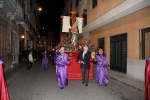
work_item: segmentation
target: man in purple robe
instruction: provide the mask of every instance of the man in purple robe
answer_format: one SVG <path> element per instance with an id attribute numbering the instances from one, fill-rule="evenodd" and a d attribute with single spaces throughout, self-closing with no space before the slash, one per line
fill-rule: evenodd
<path id="1" fill-rule="evenodd" d="M 95 57 L 95 62 L 97 63 L 96 68 L 96 81 L 98 84 L 107 86 L 108 82 L 108 74 L 107 69 L 109 68 L 108 65 L 109 67 L 108 60 L 106 54 L 103 53 L 103 49 L 101 48 L 99 48 L 99 52 Z"/>
<path id="2" fill-rule="evenodd" d="M 42 53 L 42 66 L 44 70 L 47 70 L 49 63 L 48 65 L 48 60 L 50 55 L 46 53 L 48 52 L 46 50 L 45 53 Z"/>
<path id="3" fill-rule="evenodd" d="M 55 60 L 56 66 L 56 70 L 57 82 L 57 86 L 61 89 L 62 89 L 66 86 L 68 85 L 68 75 L 67 66 L 65 65 L 70 64 L 70 60 L 68 56 L 64 51 L 64 47 L 62 45 L 60 48 L 60 52 L 57 54 L 55 59 L 56 61 Z"/>

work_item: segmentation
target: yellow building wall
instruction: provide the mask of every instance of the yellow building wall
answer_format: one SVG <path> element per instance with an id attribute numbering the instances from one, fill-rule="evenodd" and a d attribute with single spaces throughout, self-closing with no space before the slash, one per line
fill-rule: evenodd
<path id="1" fill-rule="evenodd" d="M 115 3 L 114 0 L 107 0 L 101 1 L 103 0 L 97 0 L 98 2 L 96 7 L 92 9 L 92 0 L 87 0 L 87 23 L 89 23 L 93 21 L 107 12 L 119 5 L 125 1 L 127 0 L 115 0 Z"/>
<path id="2" fill-rule="evenodd" d="M 97 39 L 103 37 L 105 37 L 105 52 L 108 56 L 109 59 L 110 57 L 110 36 L 119 35 L 117 34 L 127 33 L 127 54 L 128 52 L 127 57 L 130 58 L 139 58 L 139 45 L 140 47 L 139 40 L 139 30 L 143 28 L 150 27 L 150 13 L 148 13 L 150 10 L 150 6 L 148 7 L 147 7 L 138 11 L 127 16 L 117 20 L 111 23 L 97 29 L 91 32 L 90 33 L 90 39 L 91 43 L 97 45 Z"/>

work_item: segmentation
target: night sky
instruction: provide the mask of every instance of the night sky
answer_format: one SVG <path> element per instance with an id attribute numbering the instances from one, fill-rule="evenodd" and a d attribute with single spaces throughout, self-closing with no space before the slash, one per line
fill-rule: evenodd
<path id="1" fill-rule="evenodd" d="M 42 9 L 42 10 L 39 15 L 40 26 L 41 28 L 40 34 L 43 35 L 44 35 L 49 32 L 52 32 L 54 37 L 56 38 L 57 36 L 57 39 L 58 37 L 57 42 L 59 38 L 60 36 L 60 16 L 63 10 L 64 6 L 64 0 L 37 0 L 37 2 Z M 43 28 L 45 29 L 42 29 Z"/>

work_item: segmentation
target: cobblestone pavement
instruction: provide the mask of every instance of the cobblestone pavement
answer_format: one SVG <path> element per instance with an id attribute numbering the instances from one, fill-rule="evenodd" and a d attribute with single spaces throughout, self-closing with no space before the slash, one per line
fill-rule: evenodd
<path id="1" fill-rule="evenodd" d="M 107 87 L 103 86 L 99 86 L 99 85 L 95 83 L 95 79 L 91 80 L 90 81 L 89 86 L 87 87 L 82 84 L 80 80 L 69 80 L 69 85 L 65 88 L 61 90 L 62 89 L 57 88 L 56 83 L 55 70 L 54 66 L 51 65 L 51 61 L 50 64 L 49 68 L 47 71 L 42 69 L 41 66 L 41 60 L 37 60 L 33 65 L 33 70 L 28 70 L 24 69 L 18 77 L 10 84 L 8 88 L 9 90 L 10 100 L 143 100 L 144 98 L 144 93 L 121 83 L 115 80 L 111 79 L 109 79 L 109 86 Z"/>

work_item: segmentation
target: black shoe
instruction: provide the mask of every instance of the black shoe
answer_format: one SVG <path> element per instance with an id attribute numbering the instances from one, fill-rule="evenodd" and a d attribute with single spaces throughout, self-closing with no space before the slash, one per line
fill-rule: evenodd
<path id="1" fill-rule="evenodd" d="M 64 87 L 60 88 L 60 89 L 64 89 L 62 88 Z"/>
<path id="2" fill-rule="evenodd" d="M 88 84 L 84 85 L 87 86 L 88 86 Z"/>
<path id="3" fill-rule="evenodd" d="M 103 85 L 106 86 L 108 86 L 108 84 Z"/>
<path id="4" fill-rule="evenodd" d="M 82 82 L 83 85 L 85 82 Z"/>

